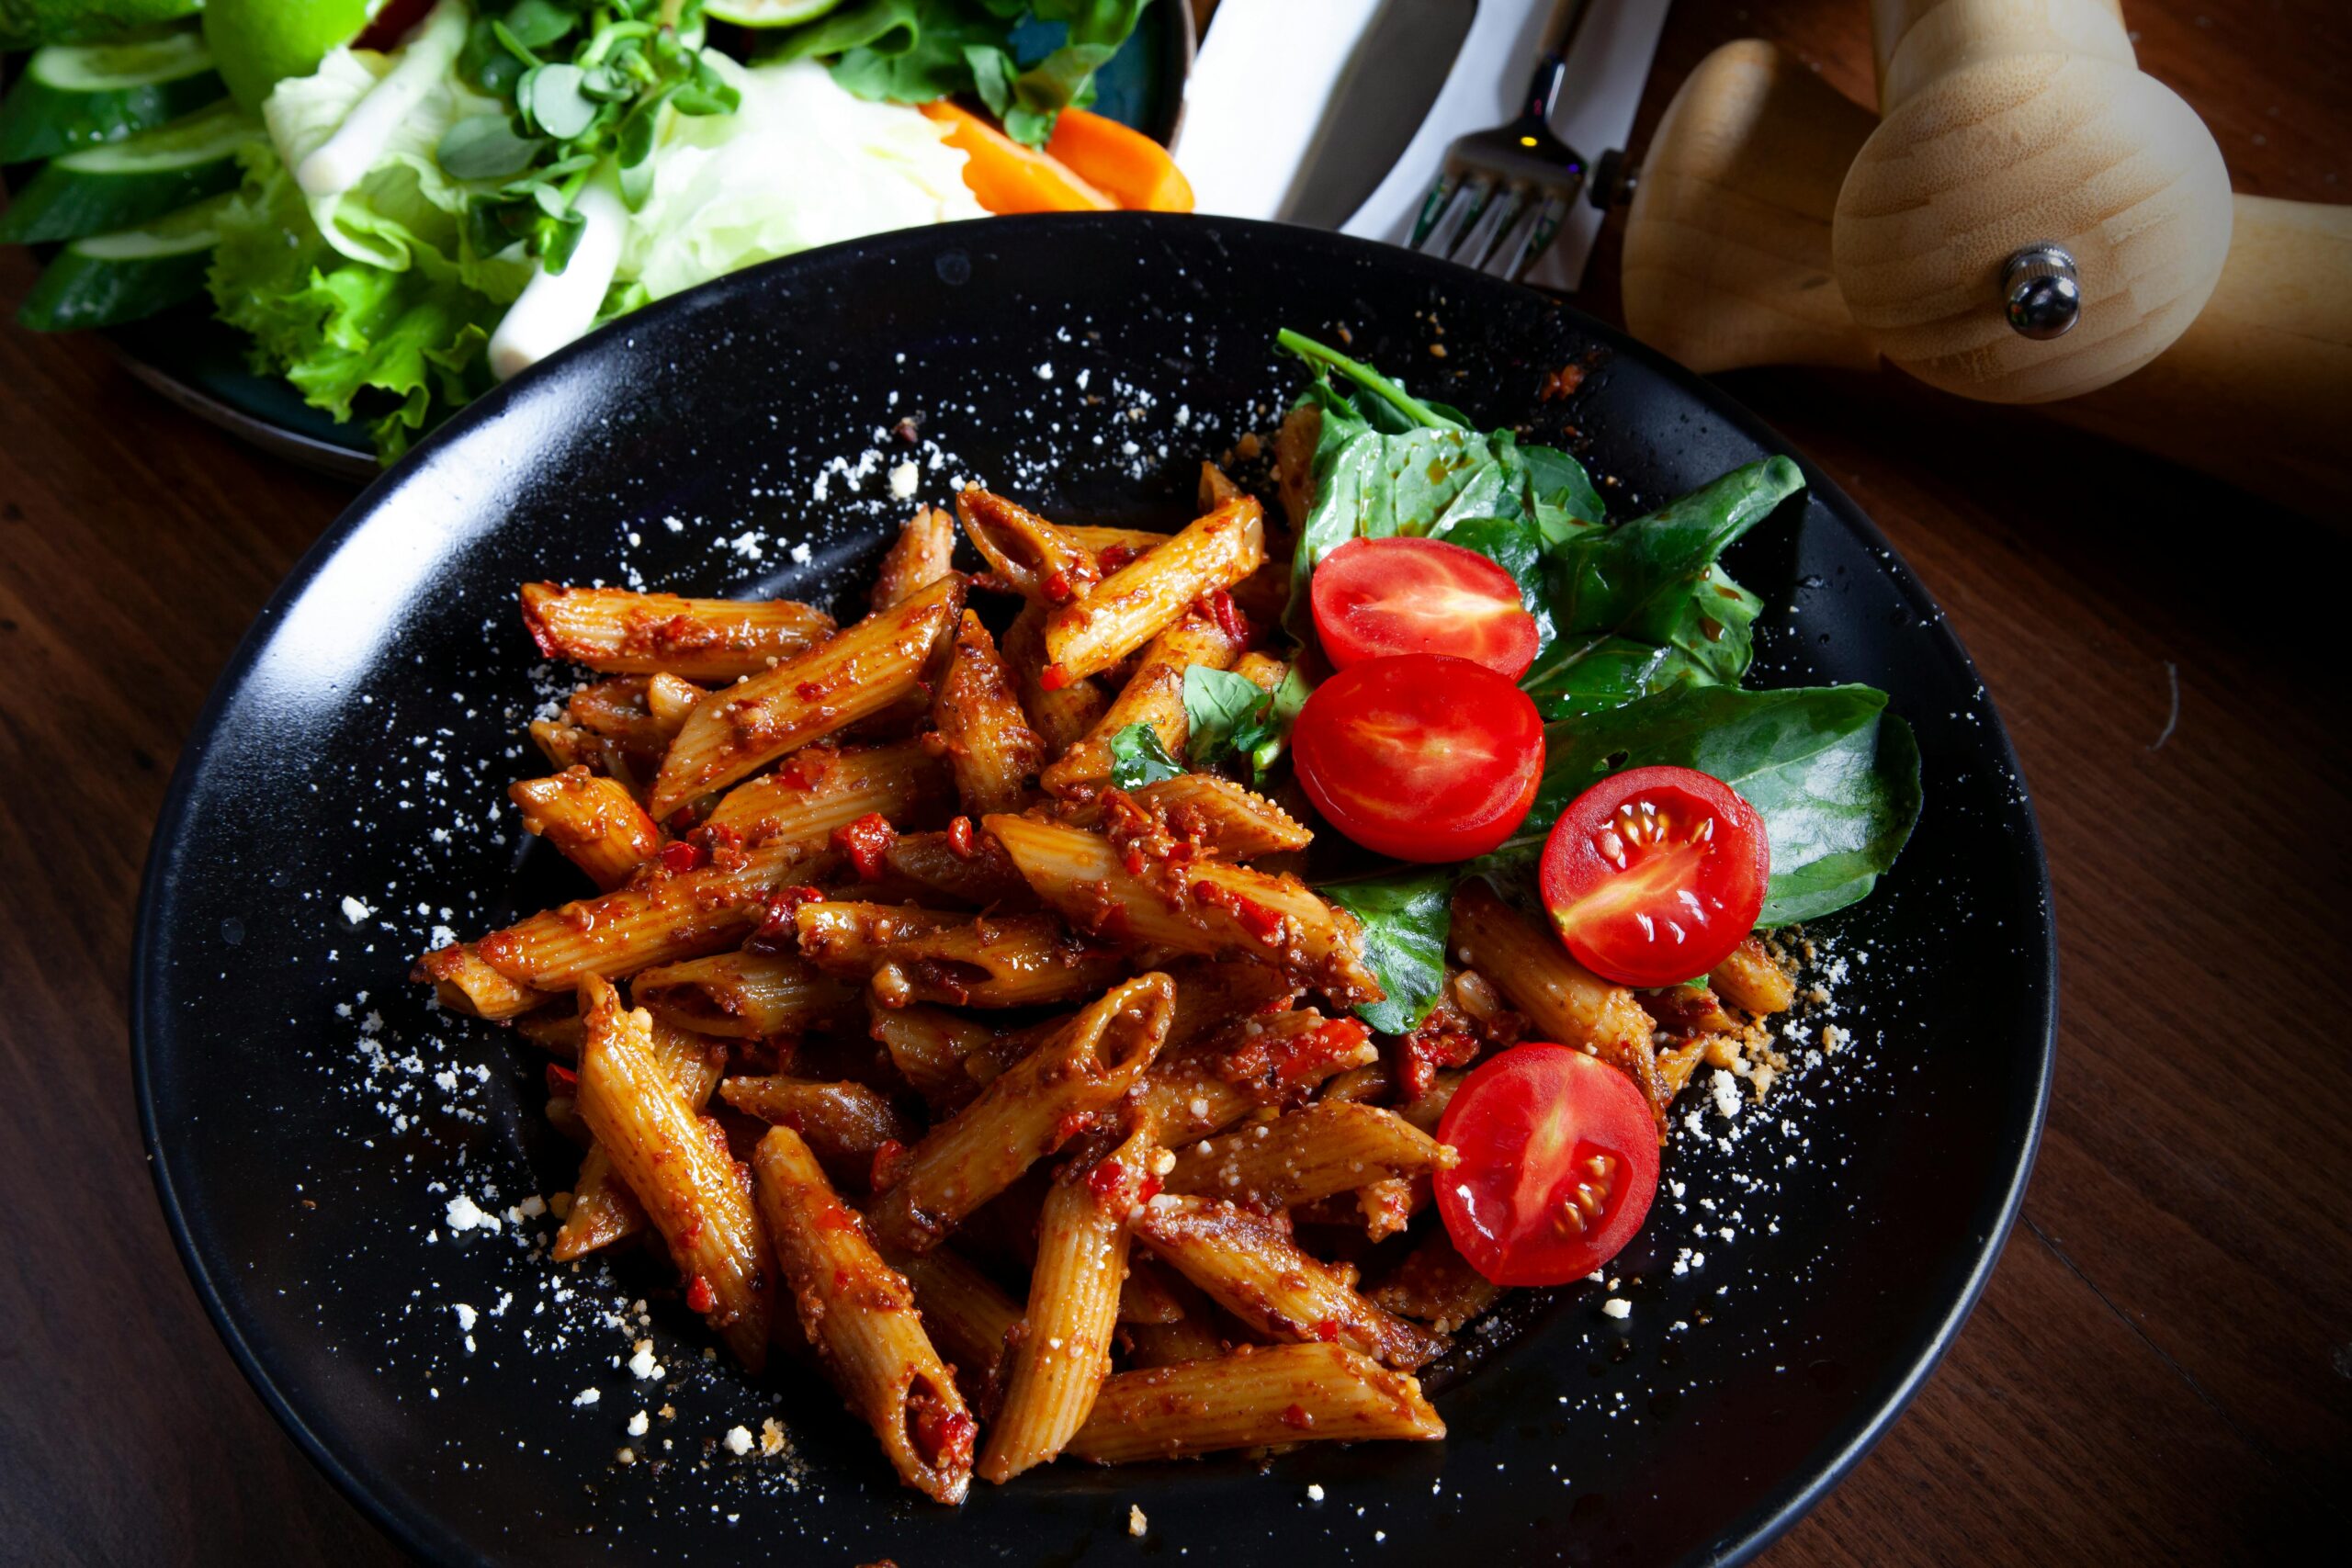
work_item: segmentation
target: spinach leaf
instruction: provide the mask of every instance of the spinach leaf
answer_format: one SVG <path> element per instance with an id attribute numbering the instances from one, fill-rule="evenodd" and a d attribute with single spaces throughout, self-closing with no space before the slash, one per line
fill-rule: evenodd
<path id="1" fill-rule="evenodd" d="M 1362 924 L 1364 959 L 1387 993 L 1382 1001 L 1357 1007 L 1357 1016 L 1377 1032 L 1394 1034 L 1408 1033 L 1428 1016 L 1443 988 L 1446 945 L 1450 935 L 1450 898 L 1462 870 L 1460 866 L 1406 867 L 1379 877 L 1325 886 L 1319 890 L 1326 898 L 1351 911 Z"/>
<path id="2" fill-rule="evenodd" d="M 1752 625 L 1761 602 L 1730 580 L 1715 563 L 1722 551 L 1804 485 L 1802 472 L 1791 460 L 1777 457 L 1743 467 L 1647 515 L 1609 528 L 1580 531 L 1550 551 L 1545 567 L 1546 595 L 1560 628 L 1560 645 L 1539 661 L 1521 683 L 1535 694 L 1575 692 L 1581 684 L 1574 668 L 1617 638 L 1672 649 L 1680 657 L 1671 677 L 1736 685 L 1752 660 Z"/>
<path id="3" fill-rule="evenodd" d="M 1183 698 L 1189 724 L 1188 759 L 1194 768 L 1204 768 L 1232 754 L 1249 757 L 1253 783 L 1261 784 L 1285 745 L 1289 730 L 1309 691 L 1305 679 L 1294 667 L 1272 692 L 1265 691 L 1245 677 L 1204 666 L 1189 666 L 1184 677 Z"/>
<path id="4" fill-rule="evenodd" d="M 1113 782 L 1118 788 L 1130 790 L 1181 775 L 1187 770 L 1168 753 L 1158 733 L 1148 725 L 1138 723 L 1123 728 L 1112 736 L 1107 745 L 1113 761 Z"/>
<path id="5" fill-rule="evenodd" d="M 1440 536 L 1443 541 L 1470 549 L 1498 563 L 1521 587 L 1523 605 L 1536 621 L 1539 636 L 1536 661 L 1540 664 L 1557 638 L 1557 629 L 1544 588 L 1544 539 L 1540 525 L 1530 518 L 1496 516 L 1467 519 L 1450 525 Z"/>
<path id="6" fill-rule="evenodd" d="M 1559 811 L 1592 783 L 1622 769 L 1658 764 L 1688 766 L 1721 780 L 1754 806 L 1765 820 L 1773 867 L 1758 929 L 1815 918 L 1865 897 L 1906 841 L 1921 808 L 1920 760 L 1909 725 L 1886 711 L 1886 694 L 1860 684 L 1750 692 L 1733 687 L 1685 685 L 1622 707 L 1546 728 L 1546 765 L 1535 805 L 1511 839 L 1474 868 L 1494 875 L 1523 877 L 1531 869 Z"/>
<path id="7" fill-rule="evenodd" d="M 1583 465 L 1570 455 L 1547 446 L 1532 445 L 1519 448 L 1534 515 L 1546 545 L 1557 545 L 1586 528 L 1600 525 L 1606 518 L 1604 506 Z"/>

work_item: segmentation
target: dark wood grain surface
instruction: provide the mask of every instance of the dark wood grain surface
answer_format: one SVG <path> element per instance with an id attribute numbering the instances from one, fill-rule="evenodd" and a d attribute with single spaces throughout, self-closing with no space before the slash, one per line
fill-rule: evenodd
<path id="1" fill-rule="evenodd" d="M 2056 884 L 2065 996 L 2054 1103 L 2025 1214 L 1973 1318 L 1917 1404 L 1849 1479 L 1767 1555 L 1771 1564 L 2280 1561 L 2299 1543 L 2344 1539 L 2352 1461 L 2352 1077 L 2343 999 L 2352 885 L 2352 771 L 2335 575 L 2346 536 L 2141 456 L 1877 377 L 1751 372 L 1725 384 L 1818 461 L 1876 518 L 1944 604 L 2007 720 L 2041 813 Z M 146 1177 L 131 1110 L 125 1015 L 132 910 L 146 840 L 177 749 L 245 623 L 349 493 L 252 453 L 139 388 L 95 341 L 39 336 L 0 333 L 0 1560 L 31 1562 L 383 1562 L 398 1556 L 284 1438 L 220 1347 L 178 1267 Z M 2315 201 L 2352 198 L 2352 10 L 2337 0 L 2140 0 L 2130 8 L 2143 64 L 2205 115 L 2243 190 Z M 1681 0 L 1668 27 L 1643 124 L 1708 48 L 1743 34 L 1777 37 L 1848 93 L 1867 97 L 1870 51 L 1861 0 Z M 1614 315 L 1613 226 L 1585 304 Z M 0 251 L 0 299 L 22 297 L 32 265 Z"/>

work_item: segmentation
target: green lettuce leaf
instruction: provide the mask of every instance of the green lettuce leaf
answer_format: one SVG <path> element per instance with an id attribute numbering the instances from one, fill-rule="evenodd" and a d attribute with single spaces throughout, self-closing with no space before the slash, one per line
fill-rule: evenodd
<path id="1" fill-rule="evenodd" d="M 1358 1006 L 1356 1015 L 1375 1031 L 1394 1034 L 1408 1033 L 1426 1018 L 1442 994 L 1445 977 L 1445 953 L 1450 932 L 1450 899 L 1463 870 L 1460 866 L 1408 867 L 1376 877 L 1327 885 L 1317 890 L 1327 898 L 1351 911 L 1362 924 L 1364 959 L 1386 992 L 1383 1001 Z"/>

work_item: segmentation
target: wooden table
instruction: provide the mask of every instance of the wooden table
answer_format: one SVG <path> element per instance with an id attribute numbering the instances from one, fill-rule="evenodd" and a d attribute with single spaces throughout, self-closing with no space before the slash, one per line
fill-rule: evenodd
<path id="1" fill-rule="evenodd" d="M 2145 457 L 1880 378 L 1748 372 L 1726 384 L 1832 473 L 1880 523 L 1947 608 L 2006 716 L 2041 812 L 2056 885 L 2066 989 L 2055 1100 L 2024 1217 L 1973 1321 L 1914 1407 L 1847 1483 L 1768 1555 L 1770 1563 L 2278 1560 L 2292 1542 L 2341 1533 L 2352 1450 L 2352 1070 L 2342 1042 L 2352 840 L 2338 602 L 2343 536 Z M 350 493 L 254 454 L 143 390 L 92 340 L 44 338 L 0 333 L 0 1556 L 25 1562 L 388 1562 L 398 1556 L 282 1436 L 219 1346 L 175 1261 L 143 1168 L 129 1092 L 125 991 L 141 860 L 176 750 L 244 625 Z M 2140 58 L 2206 116 L 2243 190 L 2305 199 L 2352 199 L 2352 20 L 2339 0 L 2137 1 Z M 1643 126 L 1706 50 L 1743 33 L 1776 36 L 1855 97 L 1868 96 L 1870 57 L 1860 0 L 1681 0 L 1665 39 Z M 1605 238 L 1587 306 L 1612 316 L 1614 237 Z M 21 298 L 33 267 L 0 251 L 0 299 Z"/>

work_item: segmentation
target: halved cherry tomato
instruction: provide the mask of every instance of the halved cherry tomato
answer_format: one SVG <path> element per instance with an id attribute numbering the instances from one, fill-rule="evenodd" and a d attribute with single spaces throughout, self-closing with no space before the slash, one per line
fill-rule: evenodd
<path id="1" fill-rule="evenodd" d="M 1752 931 L 1761 908 L 1770 874 L 1770 852 L 1764 820 L 1744 798 L 1712 776 L 1679 766 L 1650 766 L 1612 775 L 1582 793 L 1562 812 L 1546 842 L 1541 867 L 1541 891 L 1550 917 L 1575 958 L 1600 976 L 1636 987 L 1663 987 L 1705 974 L 1721 963 Z"/>
<path id="2" fill-rule="evenodd" d="M 1496 848 L 1521 822 L 1534 799 L 1544 756 L 1542 722 L 1532 701 L 1509 680 L 1484 666 L 1456 658 L 1415 654 L 1368 660 L 1341 671 L 1313 692 L 1295 722 L 1291 741 L 1295 772 L 1309 798 L 1340 832 L 1365 848 L 1409 861 L 1443 862 L 1473 857 Z"/>
<path id="3" fill-rule="evenodd" d="M 1506 1286 L 1551 1286 L 1588 1275 L 1612 1258 L 1643 1226 L 1660 1175 L 1657 1124 L 1641 1092 L 1625 1075 L 1579 1050 L 1541 1043 L 1517 1045 L 1490 1058 L 1463 1080 L 1439 1123 L 1437 1139 L 1458 1151 L 1459 1164 L 1438 1177 L 1433 1192 L 1446 1230 L 1460 1253 L 1484 1279 Z"/>
<path id="4" fill-rule="evenodd" d="M 1349 540 L 1317 563 L 1311 581 L 1311 604 L 1320 644 L 1334 667 L 1345 668 L 1373 658 L 1414 653 L 1432 653 L 1467 659 L 1516 681 L 1532 666 L 1539 645 L 1538 625 L 1524 607 L 1518 585 L 1501 565 L 1465 547 L 1430 538 L 1396 537 Z"/>

